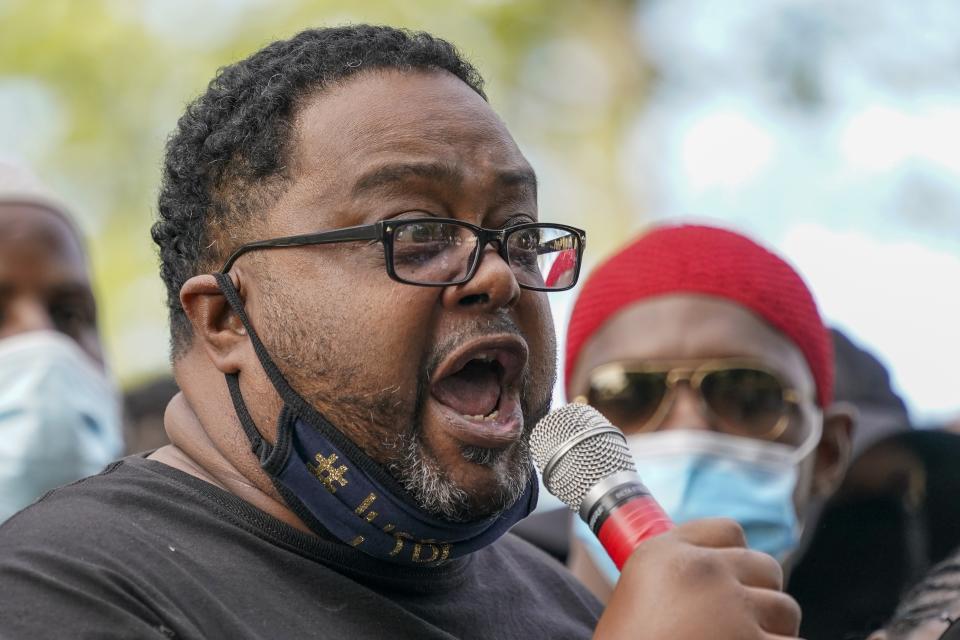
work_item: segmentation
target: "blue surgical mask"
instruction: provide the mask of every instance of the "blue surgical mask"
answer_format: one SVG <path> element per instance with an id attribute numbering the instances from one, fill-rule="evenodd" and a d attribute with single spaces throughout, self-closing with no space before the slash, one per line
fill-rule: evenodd
<path id="1" fill-rule="evenodd" d="M 793 501 L 793 495 L 797 484 L 799 464 L 813 451 L 820 439 L 821 431 L 815 427 L 804 443 L 797 447 L 697 429 L 677 429 L 628 436 L 627 440 L 643 482 L 668 514 L 677 524 L 701 518 L 724 517 L 735 519 L 743 528 L 750 548 L 767 553 L 783 562 L 798 543 L 801 531 Z M 594 562 L 611 583 L 615 582 L 619 573 L 587 526 L 578 520 L 575 526 L 576 535 L 586 546 Z"/>
<path id="2" fill-rule="evenodd" d="M 118 403 L 115 389 L 102 369 L 72 340 L 62 334 L 51 331 L 35 331 L 0 340 L 0 523 L 53 488 L 97 472 L 122 453 L 122 437 Z"/>

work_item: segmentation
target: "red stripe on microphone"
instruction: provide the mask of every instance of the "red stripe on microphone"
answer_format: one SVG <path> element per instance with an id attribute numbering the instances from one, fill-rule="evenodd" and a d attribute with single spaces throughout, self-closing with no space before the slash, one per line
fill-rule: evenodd
<path id="1" fill-rule="evenodd" d="M 652 496 L 647 495 L 634 498 L 612 510 L 596 534 L 618 569 L 621 569 L 637 546 L 646 539 L 670 530 L 673 526 L 671 520 Z"/>

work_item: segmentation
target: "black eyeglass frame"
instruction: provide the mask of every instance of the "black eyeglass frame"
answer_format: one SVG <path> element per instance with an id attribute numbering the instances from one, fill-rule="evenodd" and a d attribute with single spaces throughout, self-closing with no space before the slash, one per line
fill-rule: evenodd
<path id="1" fill-rule="evenodd" d="M 226 274 L 240 256 L 255 250 L 364 241 L 375 241 L 383 243 L 387 273 L 394 281 L 416 286 L 439 287 L 460 285 L 467 282 L 475 275 L 487 244 L 497 243 L 499 256 L 510 266 L 507 239 L 516 232 L 533 228 L 543 228 L 558 229 L 573 234 L 577 239 L 577 258 L 573 279 L 568 286 L 552 288 L 531 286 L 518 282 L 520 287 L 528 290 L 554 292 L 567 290 L 575 286 L 578 281 L 586 239 L 586 231 L 564 224 L 536 222 L 523 223 L 499 229 L 488 229 L 460 220 L 445 218 L 426 217 L 420 218 L 382 221 L 367 225 L 356 226 L 320 232 L 256 241 L 241 245 L 225 261 L 219 272 Z M 464 277 L 455 281 L 443 283 L 423 283 L 407 280 L 397 275 L 394 267 L 393 252 L 393 240 L 398 229 L 406 225 L 423 223 L 445 223 L 469 229 L 478 237 L 478 243 Z"/>

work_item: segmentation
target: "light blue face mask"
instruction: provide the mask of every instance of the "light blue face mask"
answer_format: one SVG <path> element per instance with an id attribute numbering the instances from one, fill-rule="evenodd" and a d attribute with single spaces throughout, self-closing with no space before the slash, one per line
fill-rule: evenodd
<path id="1" fill-rule="evenodd" d="M 36 331 L 0 340 L 0 523 L 51 489 L 97 472 L 122 453 L 122 437 L 116 391 L 101 368 L 68 337 L 53 331 Z"/>
<path id="2" fill-rule="evenodd" d="M 627 440 L 642 480 L 670 517 L 678 524 L 700 518 L 725 517 L 735 519 L 744 529 L 749 547 L 767 553 L 783 562 L 798 543 L 801 531 L 793 501 L 798 475 L 798 466 L 819 443 L 822 427 L 818 418 L 806 442 L 797 447 L 696 429 L 678 429 L 628 436 Z M 619 572 L 589 528 L 577 517 L 574 532 L 587 549 L 594 563 L 612 584 L 616 582 Z"/>

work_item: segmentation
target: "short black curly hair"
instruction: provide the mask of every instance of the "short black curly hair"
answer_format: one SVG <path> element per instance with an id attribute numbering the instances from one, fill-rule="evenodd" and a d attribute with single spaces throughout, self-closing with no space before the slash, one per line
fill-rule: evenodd
<path id="1" fill-rule="evenodd" d="M 190 344 L 193 332 L 178 298 L 181 287 L 191 276 L 213 270 L 242 237 L 242 229 L 253 211 L 259 210 L 282 193 L 286 179 L 285 168 L 290 149 L 292 123 L 303 99 L 358 73 L 375 69 L 446 71 L 455 75 L 486 100 L 482 77 L 451 43 L 423 32 L 414 32 L 386 26 L 355 25 L 306 30 L 287 40 L 275 42 L 245 59 L 220 69 L 203 94 L 188 106 L 168 142 L 158 204 L 159 216 L 150 233 L 160 250 L 161 276 L 166 286 L 173 359 L 178 358 Z"/>

